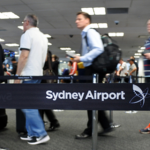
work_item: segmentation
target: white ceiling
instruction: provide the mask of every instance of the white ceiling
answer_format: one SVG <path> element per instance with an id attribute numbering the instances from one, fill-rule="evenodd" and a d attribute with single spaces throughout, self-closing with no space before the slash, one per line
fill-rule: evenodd
<path id="1" fill-rule="evenodd" d="M 107 14 L 103 16 L 97 15 L 99 16 L 92 16 L 93 23 L 108 23 L 108 29 L 99 29 L 100 34 L 111 32 L 125 32 L 125 37 L 120 37 L 112 38 L 117 41 L 123 52 L 123 57 L 127 58 L 134 54 L 138 50 L 138 46 L 143 46 L 145 39 L 138 38 L 139 35 L 148 35 L 146 28 L 147 21 L 150 17 L 150 13 L 149 8 L 150 4 L 150 0 L 0 0 L 0 12 L 6 12 L 11 11 L 21 17 L 18 19 L 4 20 L 0 20 L 0 29 L 6 29 L 6 31 L 0 31 L 0 38 L 5 39 L 5 42 L 14 43 L 19 43 L 21 34 L 22 34 L 22 30 L 18 29 L 17 26 L 20 26 L 23 20 L 25 15 L 30 13 L 35 14 L 39 17 L 40 22 L 39 26 L 40 30 L 46 34 L 50 34 L 55 39 L 48 39 L 53 45 L 48 47 L 52 52 L 60 57 L 65 57 L 65 52 L 60 50 L 59 47 L 66 47 L 64 46 L 70 47 L 74 50 L 79 51 L 81 37 L 80 36 L 81 31 L 76 28 L 75 20 L 77 11 L 81 11 L 81 7 L 95 7 L 118 8 L 129 8 L 128 14 Z M 19 49 L 17 47 L 13 48 L 7 47 L 3 42 L 2 47 L 8 49 L 15 50 Z M 119 25 L 115 25 L 114 20 L 118 20 L 120 21 Z M 71 39 L 69 35 L 74 35 Z"/>

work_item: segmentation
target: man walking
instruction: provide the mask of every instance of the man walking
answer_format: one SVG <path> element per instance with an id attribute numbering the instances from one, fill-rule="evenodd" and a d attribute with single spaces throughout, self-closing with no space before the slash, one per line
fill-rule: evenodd
<path id="1" fill-rule="evenodd" d="M 43 68 L 46 58 L 48 42 L 46 38 L 42 32 L 37 28 L 38 22 L 38 18 L 34 15 L 27 15 L 24 19 L 23 23 L 24 33 L 21 37 L 20 44 L 20 56 L 18 61 L 18 65 L 17 69 L 16 76 L 21 76 L 19 75 L 26 76 L 42 76 L 43 74 Z M 26 121 L 26 127 L 28 134 L 27 136 L 21 136 L 20 139 L 28 141 L 28 144 L 33 145 L 35 145 L 49 141 L 50 137 L 46 133 L 44 125 L 39 113 L 38 109 L 22 109 L 25 115 Z M 34 84 L 42 82 L 39 80 L 29 80 L 27 81 L 23 81 L 23 84 Z M 20 81 L 16 79 L 15 83 L 20 83 Z"/>
<path id="2" fill-rule="evenodd" d="M 81 30 L 82 42 L 82 50 L 81 57 L 77 56 L 76 55 L 73 61 L 76 62 L 82 62 L 84 63 L 85 71 L 85 75 L 88 76 L 93 75 L 95 72 L 92 67 L 92 62 L 94 59 L 95 58 L 103 52 L 104 48 L 101 40 L 100 35 L 96 30 L 92 29 L 91 28 L 90 23 L 91 25 L 91 16 L 87 13 L 83 12 L 79 12 L 77 13 L 76 22 L 77 28 Z M 98 113 L 98 120 L 100 123 L 103 129 L 103 132 L 98 134 L 100 135 L 111 131 L 112 129 L 110 125 L 109 121 L 104 111 L 99 110 Z M 76 139 L 84 139 L 90 137 L 92 134 L 92 110 L 88 110 L 87 112 L 88 116 L 88 120 L 87 127 L 81 134 L 75 136 Z M 104 79 L 105 74 L 101 73 L 100 75 L 99 73 L 99 81 L 101 84 L 103 77 Z M 87 40 L 85 39 L 86 37 L 87 39 Z"/>

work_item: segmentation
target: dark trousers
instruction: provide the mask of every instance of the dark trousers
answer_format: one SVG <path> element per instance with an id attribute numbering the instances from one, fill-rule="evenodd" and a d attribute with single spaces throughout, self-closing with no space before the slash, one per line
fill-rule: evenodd
<path id="1" fill-rule="evenodd" d="M 40 114 L 43 120 L 44 116 L 44 112 L 46 115 L 46 116 L 51 124 L 52 125 L 56 124 L 58 121 L 55 116 L 55 115 L 52 110 L 39 110 Z"/>
<path id="2" fill-rule="evenodd" d="M 110 128 L 110 122 L 106 115 L 105 111 L 101 110 L 98 110 L 98 121 L 101 125 L 104 130 Z M 87 127 L 84 131 L 85 134 L 92 135 L 92 110 L 88 110 L 87 112 L 88 118 Z M 96 72 L 91 68 L 93 67 L 89 66 L 85 68 L 85 75 L 88 76 L 92 75 Z M 102 81 L 105 76 L 105 74 L 99 74 L 99 83 L 102 83 Z M 86 83 L 91 83 L 91 81 L 87 81 Z"/>

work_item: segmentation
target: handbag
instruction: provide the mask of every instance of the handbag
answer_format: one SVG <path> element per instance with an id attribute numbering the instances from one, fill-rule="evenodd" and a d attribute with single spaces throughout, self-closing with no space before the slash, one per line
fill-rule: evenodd
<path id="1" fill-rule="evenodd" d="M 52 66 L 51 65 L 49 53 L 47 53 L 47 54 L 48 68 L 45 70 L 43 70 L 43 75 L 46 76 L 54 76 L 55 74 L 52 69 Z M 47 83 L 54 83 L 54 80 L 46 80 Z"/>

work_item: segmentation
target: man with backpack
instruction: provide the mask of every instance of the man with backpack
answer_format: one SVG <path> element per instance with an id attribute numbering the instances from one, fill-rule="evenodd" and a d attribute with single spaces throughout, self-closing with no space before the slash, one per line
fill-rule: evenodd
<path id="1" fill-rule="evenodd" d="M 102 53 L 103 53 L 104 49 L 100 36 L 100 35 L 96 30 L 92 29 L 91 28 L 90 23 L 91 25 L 91 17 L 88 13 L 82 12 L 78 12 L 77 15 L 76 20 L 76 24 L 78 29 L 82 30 L 81 34 L 82 38 L 82 46 L 81 57 L 77 56 L 75 56 L 73 62 L 82 62 L 84 63 L 85 71 L 85 76 L 90 76 L 92 75 L 97 72 L 93 69 L 92 64 L 93 60 L 97 57 Z M 106 116 L 105 111 L 98 110 L 98 120 L 100 123 L 103 129 L 103 131 L 99 133 L 99 135 L 104 134 L 108 132 L 112 131 L 109 120 L 108 119 Z M 84 139 L 89 138 L 92 134 L 92 110 L 88 110 L 87 112 L 88 116 L 88 120 L 87 127 L 81 134 L 75 136 L 76 139 Z M 101 84 L 103 77 L 104 79 L 105 74 L 104 72 L 100 73 L 99 74 L 99 81 Z M 90 83 L 88 80 L 87 83 L 89 82 Z"/>

